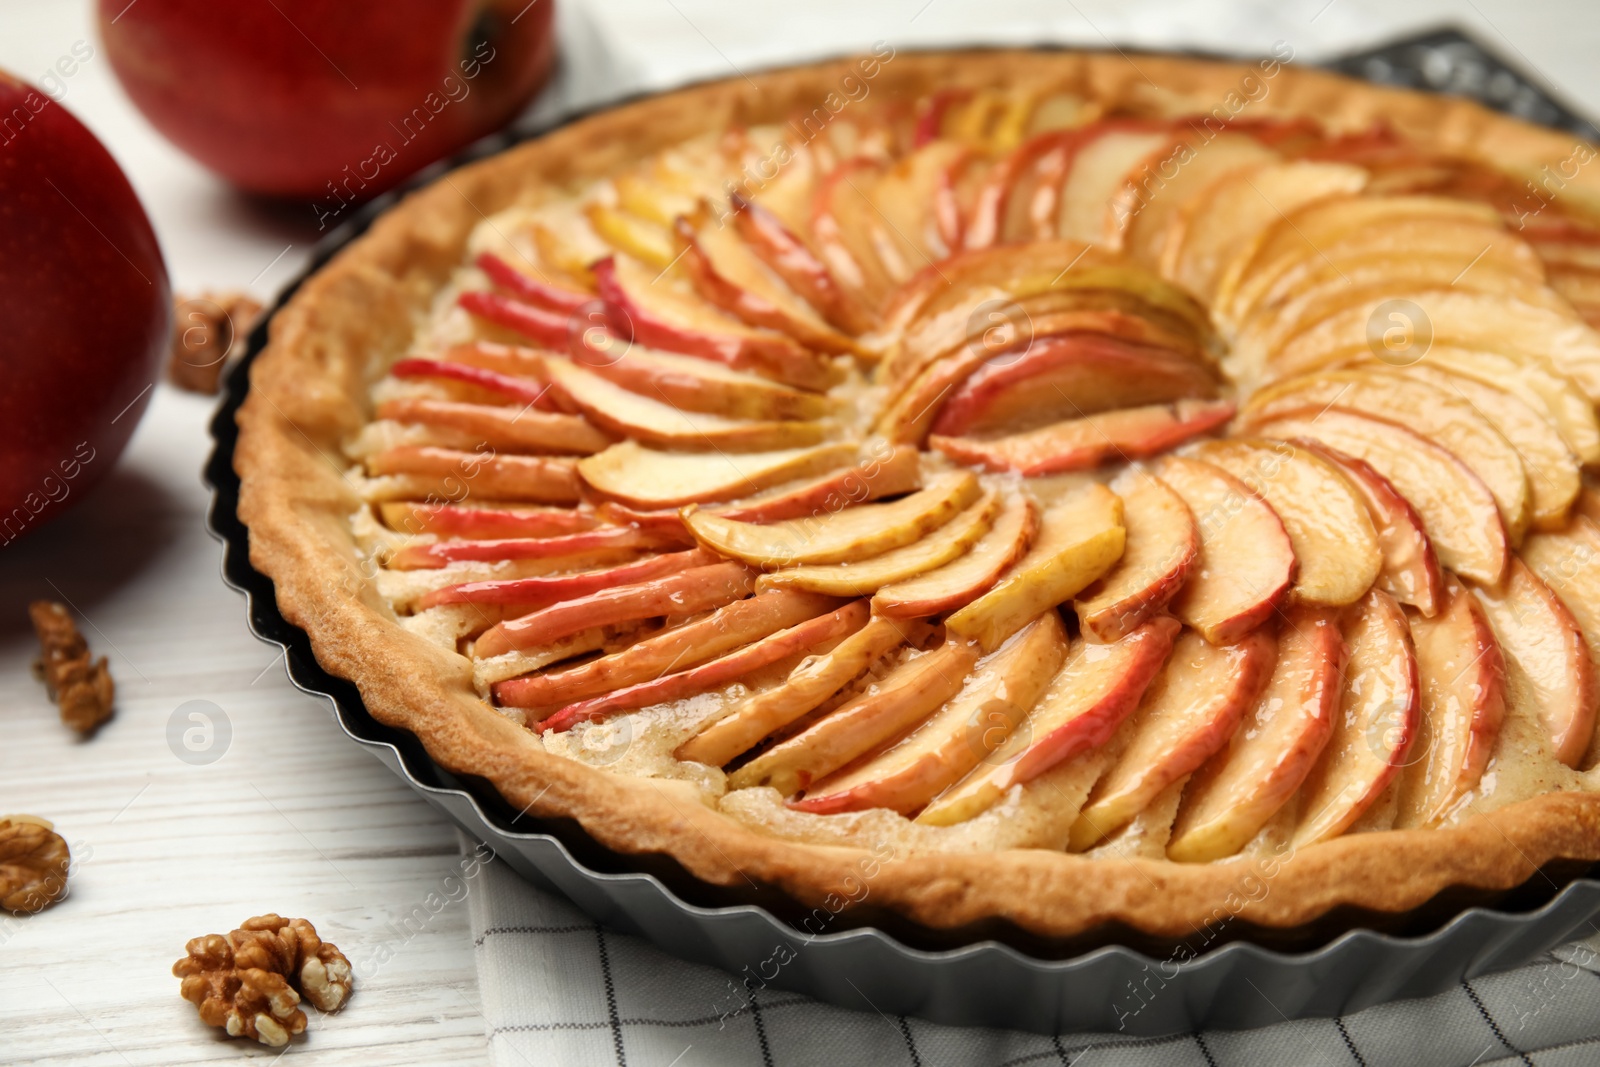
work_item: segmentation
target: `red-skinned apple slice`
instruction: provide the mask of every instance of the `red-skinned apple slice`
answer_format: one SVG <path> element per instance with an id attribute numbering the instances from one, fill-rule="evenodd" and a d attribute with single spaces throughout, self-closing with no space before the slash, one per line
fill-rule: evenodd
<path id="1" fill-rule="evenodd" d="M 1071 758 L 1105 744 L 1135 707 L 1169 655 L 1181 625 L 1169 616 L 1158 616 L 1116 643 L 1104 646 L 1074 639 L 1063 666 L 1020 724 L 975 770 L 927 806 L 916 819 L 926 825 L 946 826 L 965 821 L 994 806 L 1012 787 L 1024 784 Z"/>
<path id="2" fill-rule="evenodd" d="M 568 508 L 509 508 L 409 502 L 394 502 L 380 505 L 380 513 L 385 525 L 391 529 L 410 534 L 433 534 L 443 537 L 470 538 L 542 538 L 581 532 L 602 525 L 597 515 Z"/>
<path id="3" fill-rule="evenodd" d="M 1600 528 L 1585 513 L 1573 516 L 1565 531 L 1533 534 L 1525 542 L 1520 551 L 1521 558 L 1561 599 L 1581 629 L 1596 671 L 1600 673 Z M 1589 769 L 1600 759 L 1600 733 L 1592 739 L 1578 766 Z"/>
<path id="4" fill-rule="evenodd" d="M 735 601 L 702 618 L 643 639 L 611 654 L 570 666 L 512 679 L 494 686 L 494 694 L 502 705 L 526 708 L 549 708 L 586 699 L 667 675 L 671 672 L 691 668 L 740 647 L 818 617 L 841 606 L 836 598 L 783 590 Z"/>
<path id="5" fill-rule="evenodd" d="M 958 693 L 980 654 L 976 644 L 951 636 L 936 648 L 903 662 L 864 693 L 837 708 L 800 733 L 774 746 L 728 776 L 731 789 L 770 785 L 788 797 L 920 723 Z"/>
<path id="6" fill-rule="evenodd" d="M 525 405 L 548 411 L 561 411 L 560 399 L 545 373 L 543 361 L 534 356 L 522 364 L 529 369 L 537 368 L 539 374 L 535 380 L 510 375 L 451 359 L 443 360 L 408 358 L 396 362 L 390 369 L 391 376 L 398 379 L 431 378 L 457 382 L 479 388 Z"/>
<path id="7" fill-rule="evenodd" d="M 377 418 L 462 432 L 496 449 L 578 454 L 587 455 L 606 449 L 613 441 L 610 437 L 596 429 L 580 416 L 502 406 L 465 403 L 410 397 L 390 399 L 377 406 Z"/>
<path id="8" fill-rule="evenodd" d="M 1063 664 L 1068 651 L 1068 639 L 1057 612 L 1048 610 L 991 655 L 979 661 L 961 691 L 905 738 L 865 762 L 824 779 L 808 789 L 804 798 L 790 803 L 790 807 L 820 815 L 885 807 L 910 815 L 969 772 L 1004 743 L 1018 723 L 1027 716 Z"/>
<path id="9" fill-rule="evenodd" d="M 661 452 L 626 440 L 578 462 L 578 472 L 589 486 L 603 495 L 640 508 L 675 508 L 687 504 L 732 500 L 796 478 L 808 477 L 849 463 L 857 455 L 857 445 L 847 442 L 751 454 Z"/>
<path id="10" fill-rule="evenodd" d="M 1230 744 L 1199 771 L 1187 790 L 1166 851 L 1169 858 L 1181 862 L 1205 862 L 1233 855 L 1251 839 L 1300 787 L 1326 746 L 1340 698 L 1345 647 L 1335 610 L 1299 605 L 1287 611 L 1273 675 L 1259 699 L 1234 734 Z"/>
<path id="11" fill-rule="evenodd" d="M 1267 164 L 1280 158 L 1278 154 L 1250 135 L 1227 131 L 1185 135 L 1183 147 L 1174 161 L 1178 164 L 1174 173 L 1163 168 L 1172 152 L 1146 159 L 1127 174 L 1124 187 L 1116 195 L 1117 206 L 1126 214 L 1128 220 L 1123 231 L 1122 249 L 1131 259 L 1153 266 L 1159 265 L 1185 207 L 1212 184 L 1235 170 Z"/>
<path id="12" fill-rule="evenodd" d="M 836 412 L 836 406 L 827 397 L 787 386 L 760 375 L 735 370 L 698 357 L 648 350 L 640 346 L 613 348 L 618 340 L 607 332 L 602 338 L 586 333 L 573 347 L 573 359 L 586 369 L 630 391 L 687 411 L 704 412 L 726 417 L 766 420 L 800 420 L 824 418 Z"/>
<path id="13" fill-rule="evenodd" d="M 1060 199 L 1061 209 L 1056 231 L 1061 237 L 1097 243 L 1104 242 L 1108 232 L 1117 232 L 1112 210 L 1113 195 L 1137 164 L 1172 141 L 1172 135 L 1167 132 L 1107 123 L 1101 127 L 1099 135 L 1079 149 L 1067 174 Z"/>
<path id="14" fill-rule="evenodd" d="M 571 704 L 542 721 L 541 730 L 546 733 L 565 731 L 580 723 L 598 721 L 623 712 L 683 698 L 728 684 L 760 669 L 796 655 L 816 645 L 845 636 L 865 623 L 868 613 L 865 602 L 857 601 L 837 610 L 758 640 L 732 653 L 694 667 Z"/>
<path id="15" fill-rule="evenodd" d="M 1073 604 L 1084 635 L 1088 640 L 1111 643 L 1127 635 L 1165 607 L 1187 580 L 1199 556 L 1200 542 L 1196 523 L 1183 499 L 1166 484 L 1146 471 L 1131 468 L 1111 483 L 1111 488 L 1123 500 L 1126 543 L 1123 555 L 1110 572 L 1083 592 Z"/>
<path id="16" fill-rule="evenodd" d="M 1148 808 L 1164 790 L 1193 772 L 1228 744 L 1245 713 L 1253 706 L 1274 670 L 1278 643 L 1269 628 L 1258 628 L 1231 646 L 1214 646 L 1193 630 L 1185 630 L 1176 641 L 1162 672 L 1150 686 L 1136 711 L 1122 729 L 1128 737 L 1115 762 L 1095 786 L 1071 831 L 1069 848 L 1082 852 L 1107 838 Z"/>
<path id="17" fill-rule="evenodd" d="M 1342 631 L 1349 653 L 1338 714 L 1323 754 L 1302 786 L 1297 824 L 1292 840 L 1296 849 L 1342 834 L 1374 804 L 1400 772 L 1418 728 L 1421 698 L 1418 669 L 1405 613 L 1390 595 L 1375 588 L 1346 614 Z"/>
<path id="18" fill-rule="evenodd" d="M 967 146 L 942 141 L 916 150 L 894 162 L 872 191 L 872 201 L 881 213 L 884 225 L 904 237 L 913 249 L 913 266 L 920 269 L 926 264 L 945 259 L 961 241 L 962 209 L 957 188 L 961 178 L 979 157 Z"/>
<path id="19" fill-rule="evenodd" d="M 482 291 L 468 291 L 460 294 L 457 303 L 471 314 L 528 338 L 551 350 L 560 351 L 566 348 L 570 338 L 571 321 L 567 313 L 555 311 L 501 294 Z"/>
<path id="20" fill-rule="evenodd" d="M 992 472 L 1014 471 L 1029 476 L 1091 469 L 1109 461 L 1143 458 L 1162 453 L 1187 440 L 1215 430 L 1231 418 L 1235 409 L 1230 401 L 1181 400 L 1172 405 L 1156 405 L 1110 411 L 1053 424 L 1037 430 L 1010 436 L 987 439 L 931 435 L 928 443 L 954 461 L 977 465 Z"/>
<path id="21" fill-rule="evenodd" d="M 1595 732 L 1597 702 L 1600 696 L 1594 664 L 1582 630 L 1564 601 L 1523 562 L 1515 559 L 1501 588 L 1476 590 L 1510 671 L 1520 671 L 1536 696 L 1539 716 L 1548 734 L 1554 757 L 1569 767 L 1579 767 Z"/>
<path id="22" fill-rule="evenodd" d="M 771 211 L 735 192 L 730 198 L 736 230 L 758 257 L 834 326 L 847 333 L 858 335 L 872 329 L 874 319 L 852 293 L 837 282 L 822 260 Z"/>
<path id="23" fill-rule="evenodd" d="M 550 503 L 576 503 L 580 495 L 575 463 L 571 458 L 496 454 L 491 450 L 468 452 L 432 446 L 397 446 L 365 458 L 366 471 L 381 482 L 384 475 L 400 475 L 394 489 L 406 496 L 414 496 L 420 483 L 430 482 L 442 496 L 458 496 L 463 490 L 493 500 Z"/>
<path id="24" fill-rule="evenodd" d="M 476 259 L 476 264 L 494 284 L 509 291 L 525 301 L 542 306 L 554 312 L 570 314 L 579 310 L 595 299 L 593 293 L 552 283 L 547 280 L 534 277 L 492 252 L 482 252 Z"/>
<path id="25" fill-rule="evenodd" d="M 906 259 L 904 242 L 893 239 L 869 196 L 886 168 L 884 162 L 860 156 L 843 162 L 824 177 L 816 192 L 810 229 L 818 254 L 836 280 L 867 308 L 879 308 L 889 291 L 923 265 L 920 261 Z"/>
<path id="26" fill-rule="evenodd" d="M 415 610 L 419 611 L 440 605 L 473 603 L 522 606 L 524 614 L 566 599 L 587 595 L 611 587 L 650 579 L 718 562 L 715 556 L 700 549 L 650 556 L 607 569 L 513 579 L 476 581 L 448 586 L 428 592 L 415 603 Z"/>
<path id="27" fill-rule="evenodd" d="M 1024 555 L 1034 540 L 1039 526 L 1037 507 L 1028 495 L 1017 493 L 1008 497 L 993 525 L 963 556 L 938 568 L 905 580 L 880 587 L 873 599 L 873 611 L 883 615 L 901 618 L 920 618 L 948 612 L 966 605 L 992 588 L 1001 575 Z"/>
<path id="28" fill-rule="evenodd" d="M 608 526 L 558 536 L 477 540 L 452 540 L 423 545 L 412 545 L 399 549 L 386 563 L 392 570 L 441 568 L 451 563 L 466 561 L 495 561 L 519 559 L 546 559 L 575 554 L 609 550 L 652 550 L 670 547 L 682 547 L 687 539 L 683 535 L 664 534 L 627 527 Z"/>
<path id="29" fill-rule="evenodd" d="M 952 633 L 976 640 L 985 651 L 993 651 L 1034 617 L 1069 600 L 1108 571 L 1124 553 L 1125 533 L 1121 498 L 1101 484 L 1092 483 L 1072 492 L 1043 514 L 1038 537 L 1028 552 L 988 591 L 950 616 L 945 623 Z"/>
<path id="30" fill-rule="evenodd" d="M 1447 601 L 1435 619 L 1412 616 L 1410 624 L 1421 684 L 1422 702 L 1421 729 L 1413 744 L 1416 755 L 1402 773 L 1400 799 L 1394 827 L 1401 829 L 1431 825 L 1443 818 L 1477 785 L 1488 764 L 1505 717 L 1506 701 L 1505 660 L 1480 602 L 1453 579 L 1447 580 Z"/>
<path id="31" fill-rule="evenodd" d="M 582 630 L 667 615 L 681 615 L 711 610 L 747 596 L 752 588 L 753 576 L 741 563 L 725 562 L 695 568 L 659 578 L 616 587 L 546 607 L 516 619 L 500 623 L 480 636 L 473 652 L 478 659 L 548 644 Z"/>
<path id="32" fill-rule="evenodd" d="M 1291 588 L 1296 562 L 1289 536 L 1277 514 L 1238 479 L 1211 465 L 1172 455 L 1155 468 L 1155 474 L 1181 497 L 1195 520 L 1200 540 L 1200 553 L 1186 585 L 1172 603 L 1174 612 L 1214 644 L 1230 644 L 1256 628 L 1275 611 Z"/>

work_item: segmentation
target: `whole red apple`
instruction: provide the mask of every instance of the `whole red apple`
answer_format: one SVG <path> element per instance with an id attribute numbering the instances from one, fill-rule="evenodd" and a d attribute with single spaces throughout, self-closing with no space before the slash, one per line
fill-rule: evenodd
<path id="1" fill-rule="evenodd" d="M 0 544 L 11 542 L 65 508 L 111 468 L 146 408 L 170 334 L 171 298 L 167 275 L 154 232 L 128 180 L 100 142 L 68 110 L 36 89 L 0 71 Z"/>
<path id="2" fill-rule="evenodd" d="M 98 5 L 100 30 L 112 67 L 137 106 L 160 131 L 186 152 L 240 188 L 259 193 L 315 201 L 332 215 L 509 122 L 544 83 L 554 59 L 553 0 L 237 0 L 221 6 L 209 0 L 103 0 Z"/>

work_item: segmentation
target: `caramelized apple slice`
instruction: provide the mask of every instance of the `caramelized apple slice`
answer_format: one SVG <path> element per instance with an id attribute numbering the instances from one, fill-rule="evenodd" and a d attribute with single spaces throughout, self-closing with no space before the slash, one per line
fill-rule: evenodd
<path id="1" fill-rule="evenodd" d="M 384 524 L 390 529 L 409 534 L 430 533 L 446 538 L 543 538 L 590 530 L 602 523 L 594 514 L 563 507 L 531 507 L 513 508 L 410 502 L 383 503 L 379 507 Z"/>
<path id="2" fill-rule="evenodd" d="M 1179 400 L 1176 404 L 1123 409 L 1056 423 L 1031 432 L 985 440 L 932 435 L 928 443 L 957 462 L 976 464 L 989 471 L 1014 471 L 1030 476 L 1089 469 L 1111 461 L 1148 457 L 1165 451 L 1180 443 L 1220 427 L 1232 417 L 1234 408 L 1230 401 Z"/>
<path id="3" fill-rule="evenodd" d="M 1006 497 L 998 515 L 986 533 L 961 556 L 942 566 L 910 578 L 880 587 L 872 601 L 873 611 L 890 617 L 915 618 L 936 615 L 964 606 L 992 588 L 1003 573 L 1023 556 L 1033 542 L 1038 530 L 1038 510 L 1030 497 L 1022 493 L 1013 493 Z"/>
<path id="4" fill-rule="evenodd" d="M 1600 696 L 1594 664 L 1582 630 L 1564 601 L 1523 562 L 1513 559 L 1507 578 L 1499 589 L 1476 590 L 1510 671 L 1520 671 L 1537 697 L 1538 712 L 1548 734 L 1554 758 L 1571 767 L 1578 767 L 1589 747 L 1595 731 L 1596 711 Z"/>
<path id="5" fill-rule="evenodd" d="M 865 601 L 855 601 L 836 610 L 755 641 L 731 653 L 698 666 L 668 674 L 568 705 L 542 721 L 540 728 L 544 733 L 565 731 L 582 722 L 598 721 L 625 711 L 681 699 L 719 687 L 823 643 L 837 640 L 860 628 L 866 621 L 868 610 Z"/>
<path id="6" fill-rule="evenodd" d="M 1173 455 L 1165 459 L 1154 471 L 1182 499 L 1193 516 L 1199 533 L 1200 552 L 1187 583 L 1172 603 L 1174 612 L 1214 644 L 1229 644 L 1249 633 L 1269 617 L 1288 593 L 1296 569 L 1292 544 L 1279 516 L 1244 484 L 1217 467 Z"/>
<path id="7" fill-rule="evenodd" d="M 1095 786 L 1071 831 L 1070 849 L 1083 852 L 1119 830 L 1153 803 L 1164 790 L 1193 772 L 1229 743 L 1246 711 L 1252 707 L 1271 676 L 1277 653 L 1277 641 L 1269 628 L 1257 628 L 1232 646 L 1214 646 L 1193 630 L 1185 630 L 1177 640 L 1165 666 L 1145 694 L 1138 709 L 1121 730 L 1128 737 L 1113 766 Z"/>
<path id="8" fill-rule="evenodd" d="M 1504 573 L 1510 547 L 1495 499 L 1474 472 L 1443 447 L 1396 424 L 1331 407 L 1319 415 L 1287 416 L 1257 423 L 1252 428 L 1262 434 L 1286 439 L 1303 438 L 1323 443 L 1369 464 L 1389 481 L 1419 512 L 1442 565 L 1482 585 L 1496 585 Z"/>
<path id="9" fill-rule="evenodd" d="M 510 406 L 497 406 L 407 397 L 388 400 L 376 407 L 377 418 L 434 427 L 465 434 L 498 450 L 562 453 L 588 455 L 606 449 L 612 439 L 578 416 L 540 411 L 519 410 Z"/>
<path id="10" fill-rule="evenodd" d="M 919 575 L 951 561 L 971 548 L 989 529 L 1001 505 L 998 492 L 989 491 L 962 512 L 918 541 L 864 560 L 827 565 L 799 566 L 764 575 L 757 581 L 757 589 L 794 588 L 840 596 L 864 596 L 873 594 L 882 586 Z"/>
<path id="11" fill-rule="evenodd" d="M 1302 787 L 1297 824 L 1292 838 L 1295 849 L 1342 834 L 1374 804 L 1400 772 L 1418 728 L 1421 696 L 1417 665 L 1405 613 L 1388 593 L 1375 589 L 1347 613 L 1342 630 L 1349 652 L 1339 709 L 1328 745 Z"/>
<path id="12" fill-rule="evenodd" d="M 442 499 L 458 499 L 466 492 L 490 500 L 547 503 L 577 503 L 580 494 L 575 462 L 571 458 L 506 454 L 497 456 L 492 449 L 469 452 L 432 446 L 400 446 L 366 457 L 365 466 L 373 480 L 363 487 L 369 502 L 433 496 Z"/>
<path id="13" fill-rule="evenodd" d="M 1363 501 L 1338 468 L 1315 453 L 1286 442 L 1232 439 L 1205 443 L 1194 450 L 1194 456 L 1222 468 L 1248 486 L 1277 513 L 1290 539 L 1298 567 L 1291 594 L 1300 602 L 1338 607 L 1358 601 L 1372 585 L 1383 565 L 1376 534 Z"/>
<path id="14" fill-rule="evenodd" d="M 1111 483 L 1111 488 L 1123 500 L 1126 543 L 1122 557 L 1108 574 L 1084 591 L 1073 604 L 1086 639 L 1108 643 L 1124 637 L 1166 606 L 1188 578 L 1201 550 L 1196 522 L 1182 498 L 1163 482 L 1142 469 L 1131 468 Z"/>
<path id="15" fill-rule="evenodd" d="M 523 614 L 566 599 L 590 594 L 604 589 L 658 577 L 718 562 L 715 556 L 699 548 L 686 551 L 650 556 L 605 569 L 511 579 L 486 580 L 449 585 L 429 592 L 416 602 L 415 611 L 447 604 L 470 604 L 520 605 Z"/>
<path id="16" fill-rule="evenodd" d="M 860 157 L 843 161 L 821 181 L 813 206 L 811 232 L 818 254 L 836 280 L 868 308 L 879 307 L 889 291 L 923 265 L 920 252 L 886 225 L 870 194 L 881 178 L 886 164 L 870 158 Z"/>
<path id="17" fill-rule="evenodd" d="M 493 361 L 516 367 L 517 373 L 476 365 L 480 360 L 471 363 L 459 358 L 442 359 L 405 358 L 398 361 L 389 369 L 390 376 L 401 380 L 429 378 L 461 383 L 521 404 L 547 411 L 558 411 L 560 402 L 551 385 L 542 356 L 519 353 L 507 346 L 494 346 L 505 351 L 505 358 Z M 455 357 L 468 354 L 454 349 L 449 355 Z"/>
<path id="18" fill-rule="evenodd" d="M 494 562 L 509 560 L 550 559 L 603 551 L 648 550 L 682 546 L 685 539 L 680 535 L 616 526 L 607 526 L 558 536 L 472 540 L 453 540 L 405 546 L 394 553 L 386 562 L 387 567 L 397 570 L 441 568 L 455 562 L 474 561 Z"/>
<path id="19" fill-rule="evenodd" d="M 798 236 L 773 212 L 735 192 L 730 198 L 736 230 L 760 259 L 833 325 L 848 333 L 859 335 L 872 329 L 873 318 L 851 291 L 840 285 L 826 266 Z"/>
<path id="20" fill-rule="evenodd" d="M 582 630 L 669 615 L 682 615 L 711 610 L 747 596 L 752 589 L 752 575 L 741 563 L 725 562 L 690 569 L 663 577 L 612 588 L 556 604 L 492 627 L 478 639 L 473 654 L 480 659 L 551 643 Z"/>
<path id="21" fill-rule="evenodd" d="M 1122 500 L 1107 487 L 1092 483 L 1069 494 L 1042 516 L 1039 535 L 1031 549 L 987 592 L 950 616 L 945 623 L 952 633 L 977 640 L 985 651 L 993 651 L 1036 615 L 1065 602 L 1107 572 L 1123 554 L 1125 535 Z"/>
<path id="22" fill-rule="evenodd" d="M 607 331 L 598 335 L 586 332 L 573 348 L 574 359 L 590 371 L 626 389 L 686 411 L 704 412 L 728 417 L 769 420 L 808 420 L 825 418 L 837 412 L 826 396 L 796 389 L 753 373 L 735 370 L 701 358 L 631 346 L 619 354 L 611 346 L 621 344 Z"/>
<path id="23" fill-rule="evenodd" d="M 880 807 L 910 815 L 965 775 L 1003 744 L 1019 721 L 1027 716 L 1065 660 L 1069 643 L 1058 613 L 1052 610 L 1037 618 L 995 652 L 979 661 L 961 691 L 907 737 L 866 761 L 814 784 L 802 799 L 789 805 L 797 810 L 826 814 Z"/>
<path id="24" fill-rule="evenodd" d="M 1171 650 L 1181 625 L 1169 616 L 1159 616 L 1112 645 L 1094 645 L 1080 639 L 1073 641 L 1063 666 L 1020 724 L 1010 730 L 1004 743 L 983 759 L 982 764 L 924 809 L 916 821 L 931 825 L 952 825 L 974 817 L 1000 801 L 1012 787 L 1026 783 L 1067 760 L 1105 744 L 1127 716 L 1133 712 Z"/>
<path id="25" fill-rule="evenodd" d="M 792 479 L 811 476 L 849 463 L 856 455 L 857 445 L 845 442 L 751 454 L 660 452 L 627 440 L 578 462 L 578 471 L 587 484 L 602 494 L 641 507 L 676 507 L 686 504 L 731 500 Z"/>
<path id="26" fill-rule="evenodd" d="M 761 525 L 730 519 L 692 507 L 684 512 L 683 520 L 697 540 L 720 554 L 768 568 L 806 564 L 853 562 L 913 543 L 944 524 L 975 500 L 981 491 L 975 475 L 959 470 L 937 476 L 922 490 L 894 502 L 856 506 L 813 518 L 788 520 Z"/>
<path id="27" fill-rule="evenodd" d="M 1205 862 L 1233 855 L 1251 839 L 1300 787 L 1328 741 L 1341 691 L 1341 673 L 1345 652 L 1336 613 L 1324 607 L 1298 606 L 1287 610 L 1272 678 L 1228 746 L 1199 771 L 1186 791 L 1167 849 L 1168 858 L 1181 862 Z"/>
<path id="28" fill-rule="evenodd" d="M 794 668 L 783 684 L 750 697 L 729 714 L 705 727 L 703 731 L 680 746 L 676 753 L 678 759 L 721 767 L 765 738 L 816 709 L 906 640 L 919 624 L 908 624 L 876 616 L 825 654 L 809 657 Z M 760 595 L 756 601 L 771 597 L 812 595 L 784 591 Z"/>
<path id="29" fill-rule="evenodd" d="M 1493 630 L 1479 601 L 1454 580 L 1448 580 L 1446 605 L 1434 619 L 1412 616 L 1410 624 L 1419 670 L 1422 698 L 1421 730 L 1414 744 L 1418 757 L 1403 771 L 1396 828 L 1424 827 L 1446 817 L 1463 797 L 1476 787 L 1488 764 L 1506 712 L 1505 663 Z"/>
<path id="30" fill-rule="evenodd" d="M 798 792 L 921 722 L 960 691 L 965 679 L 981 655 L 976 645 L 951 635 L 935 649 L 908 659 L 861 695 L 839 707 L 802 732 L 774 746 L 728 776 L 730 789 L 770 786 L 787 796 Z"/>

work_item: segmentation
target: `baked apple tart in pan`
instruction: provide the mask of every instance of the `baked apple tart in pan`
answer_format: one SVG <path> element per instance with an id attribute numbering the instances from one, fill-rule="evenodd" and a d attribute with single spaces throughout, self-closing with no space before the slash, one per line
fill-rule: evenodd
<path id="1" fill-rule="evenodd" d="M 1599 860 L 1600 495 L 1588 483 L 1600 457 L 1600 194 L 1591 147 L 1454 100 L 1390 91 L 1284 65 L 1031 52 L 883 53 L 690 89 L 603 113 L 449 175 L 403 201 L 308 282 L 277 317 L 239 417 L 238 469 L 252 558 L 329 671 L 354 681 L 374 717 L 413 732 L 445 768 L 486 778 L 516 808 L 571 819 L 621 853 L 664 853 L 705 882 L 772 886 L 805 903 L 827 898 L 874 855 L 874 902 L 932 928 L 997 919 L 1055 938 L 1111 924 L 1184 937 L 1226 911 L 1260 927 L 1297 927 L 1341 906 L 1397 913 L 1451 888 L 1506 889 L 1555 862 Z"/>

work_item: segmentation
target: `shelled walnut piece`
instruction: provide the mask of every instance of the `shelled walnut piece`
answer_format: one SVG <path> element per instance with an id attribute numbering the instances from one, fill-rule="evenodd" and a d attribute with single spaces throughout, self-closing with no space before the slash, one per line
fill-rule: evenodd
<path id="1" fill-rule="evenodd" d="M 250 332 L 262 312 L 262 303 L 246 293 L 235 291 L 196 294 L 181 294 L 175 297 L 175 326 L 167 374 L 174 384 L 188 391 L 210 395 L 216 394 L 229 357 L 242 347 L 238 342 Z"/>
<path id="2" fill-rule="evenodd" d="M 182 979 L 181 996 L 196 1005 L 203 1023 L 224 1028 L 230 1036 L 251 1038 L 277 1048 L 306 1029 L 307 1016 L 297 1007 L 303 997 L 325 1013 L 340 1009 L 352 991 L 353 977 L 348 959 L 333 944 L 322 941 L 309 921 L 269 914 L 249 919 L 228 935 L 208 935 L 190 940 L 186 946 L 188 956 L 174 964 L 172 973 Z"/>
<path id="3" fill-rule="evenodd" d="M 35 673 L 45 682 L 49 695 L 58 703 L 63 723 L 82 734 L 87 734 L 107 720 L 113 712 L 114 685 L 104 656 L 97 662 L 92 659 L 86 642 L 77 629 L 66 607 L 56 602 L 40 600 L 30 603 L 29 614 L 41 645 L 41 654 L 34 664 Z"/>
<path id="4" fill-rule="evenodd" d="M 50 821 L 35 816 L 19 814 L 0 816 L 0 910 L 20 915 L 37 912 L 66 896 L 70 859 L 67 843 L 54 829 Z"/>

